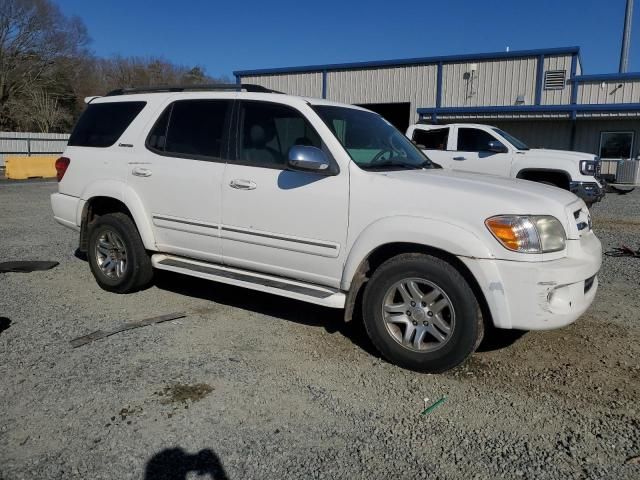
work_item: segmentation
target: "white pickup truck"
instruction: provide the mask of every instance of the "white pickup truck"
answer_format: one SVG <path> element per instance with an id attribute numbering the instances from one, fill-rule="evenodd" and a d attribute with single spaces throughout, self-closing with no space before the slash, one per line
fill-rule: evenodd
<path id="1" fill-rule="evenodd" d="M 166 270 L 334 308 L 344 308 L 347 321 L 359 302 L 367 334 L 381 353 L 399 366 L 437 373 L 460 364 L 479 345 L 486 324 L 508 329 L 551 329 L 568 325 L 585 312 L 596 295 L 602 248 L 591 228 L 590 216 L 583 201 L 568 192 L 526 181 L 435 169 L 417 147 L 379 115 L 357 107 L 270 92 L 252 85 L 131 89 L 91 99 L 70 138 L 63 157 L 56 161 L 60 190 L 50 198 L 56 221 L 79 232 L 79 250 L 86 253 L 93 276 L 104 290 L 125 294 L 150 286 L 155 270 Z M 251 317 L 238 321 L 238 329 L 251 329 Z M 288 308 L 299 308 L 292 300 Z"/>
<path id="2" fill-rule="evenodd" d="M 572 192 L 584 200 L 589 206 L 603 198 L 605 193 L 603 187 L 597 178 L 600 164 L 598 157 L 593 154 L 559 150 L 531 149 L 523 142 L 506 132 L 492 126 L 479 124 L 459 124 L 439 125 L 417 124 L 409 127 L 406 134 L 432 161 L 446 169 L 489 174 L 529 180 L 556 186 Z"/>

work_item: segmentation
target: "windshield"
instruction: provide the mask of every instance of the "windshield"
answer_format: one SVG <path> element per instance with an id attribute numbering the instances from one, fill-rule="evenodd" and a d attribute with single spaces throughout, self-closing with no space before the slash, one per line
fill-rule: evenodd
<path id="1" fill-rule="evenodd" d="M 431 168 L 431 161 L 401 133 L 378 114 L 352 108 L 316 105 L 312 107 L 329 128 L 348 153 L 354 162 L 361 168 L 367 170 L 412 169 Z"/>
<path id="2" fill-rule="evenodd" d="M 516 149 L 521 150 L 529 150 L 529 148 L 525 143 L 513 136 L 497 128 L 493 128 L 493 130 L 502 136 L 513 145 Z"/>

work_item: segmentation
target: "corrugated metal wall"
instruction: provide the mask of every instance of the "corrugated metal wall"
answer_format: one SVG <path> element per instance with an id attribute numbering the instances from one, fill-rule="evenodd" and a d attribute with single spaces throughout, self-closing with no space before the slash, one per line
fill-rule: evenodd
<path id="1" fill-rule="evenodd" d="M 545 57 L 544 64 L 544 72 L 551 70 L 565 70 L 566 74 L 565 76 L 566 80 L 564 88 L 561 90 L 545 90 L 543 85 L 543 88 L 541 98 L 541 104 L 545 105 L 560 104 L 566 104 L 570 103 L 571 97 L 571 85 L 569 81 L 571 74 L 571 55 L 565 55 L 561 56 L 557 56 Z"/>
<path id="2" fill-rule="evenodd" d="M 578 96 L 577 102 L 587 104 L 635 103 L 640 102 L 640 80 L 628 81 L 587 82 L 583 83 L 579 83 Z"/>
<path id="3" fill-rule="evenodd" d="M 571 124 L 566 120 L 558 120 L 556 121 L 500 121 L 494 122 L 496 126 L 524 141 L 530 148 L 541 148 L 569 150 L 570 146 Z"/>
<path id="4" fill-rule="evenodd" d="M 518 95 L 524 95 L 526 104 L 533 104 L 535 95 L 537 57 L 527 58 L 476 62 L 477 69 L 472 75 L 471 70 L 472 62 L 464 63 L 445 64 L 443 68 L 442 107 L 515 105 Z"/>
<path id="5" fill-rule="evenodd" d="M 256 84 L 278 91 L 293 95 L 309 97 L 322 97 L 322 72 L 312 72 L 311 73 L 281 74 L 244 77 L 242 82 Z"/>
<path id="6" fill-rule="evenodd" d="M 0 132 L 0 166 L 4 166 L 4 159 L 7 154 L 22 154 L 26 155 L 30 152 L 35 155 L 39 153 L 41 154 L 48 153 L 55 154 L 63 152 L 70 134 L 46 133 L 20 132 Z"/>
<path id="7" fill-rule="evenodd" d="M 640 153 L 640 121 L 637 119 L 621 120 L 614 119 L 606 120 L 577 120 L 576 145 L 575 150 L 590 152 L 597 154 L 599 153 L 600 136 L 601 132 L 610 131 L 634 131 L 634 143 L 632 147 L 632 158 L 637 158 Z"/>
<path id="8" fill-rule="evenodd" d="M 437 71 L 437 65 L 419 65 L 405 67 L 334 71 L 327 73 L 327 99 L 340 102 L 354 104 L 411 102 L 412 121 L 417 121 L 416 109 L 422 106 L 435 106 Z"/>

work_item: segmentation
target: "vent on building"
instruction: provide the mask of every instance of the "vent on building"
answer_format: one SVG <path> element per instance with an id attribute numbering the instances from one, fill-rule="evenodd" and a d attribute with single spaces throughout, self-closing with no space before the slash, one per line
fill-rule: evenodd
<path id="1" fill-rule="evenodd" d="M 549 70 L 545 72 L 544 79 L 544 90 L 559 90 L 564 89 L 565 85 L 566 70 Z"/>

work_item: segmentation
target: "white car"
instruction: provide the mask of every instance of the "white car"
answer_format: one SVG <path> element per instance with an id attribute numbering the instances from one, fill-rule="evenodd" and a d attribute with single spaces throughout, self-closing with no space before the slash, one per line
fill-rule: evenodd
<path id="1" fill-rule="evenodd" d="M 581 198 L 589 205 L 599 201 L 605 196 L 605 190 L 597 178 L 600 168 L 600 159 L 593 154 L 559 150 L 531 149 L 523 142 L 508 133 L 490 125 L 472 124 L 459 124 L 439 125 L 418 124 L 410 126 L 406 133 L 407 137 L 420 147 L 430 159 L 444 168 L 454 170 L 483 173 L 529 180 L 556 186 L 572 192 Z"/>
<path id="2" fill-rule="evenodd" d="M 349 321 L 356 303 L 361 299 L 364 325 L 374 345 L 392 362 L 414 370 L 440 372 L 458 365 L 472 353 L 482 339 L 485 323 L 506 329 L 552 329 L 572 323 L 588 308 L 596 295 L 602 248 L 592 229 L 586 204 L 570 192 L 529 182 L 429 168 L 429 161 L 406 137 L 378 115 L 358 107 L 264 91 L 263 87 L 232 85 L 206 89 L 178 88 L 116 91 L 104 97 L 92 98 L 71 135 L 65 154 L 56 162 L 60 190 L 51 197 L 55 220 L 79 232 L 79 249 L 87 254 L 92 273 L 101 288 L 118 293 L 132 292 L 151 285 L 154 269 L 167 270 L 344 310 Z"/>

